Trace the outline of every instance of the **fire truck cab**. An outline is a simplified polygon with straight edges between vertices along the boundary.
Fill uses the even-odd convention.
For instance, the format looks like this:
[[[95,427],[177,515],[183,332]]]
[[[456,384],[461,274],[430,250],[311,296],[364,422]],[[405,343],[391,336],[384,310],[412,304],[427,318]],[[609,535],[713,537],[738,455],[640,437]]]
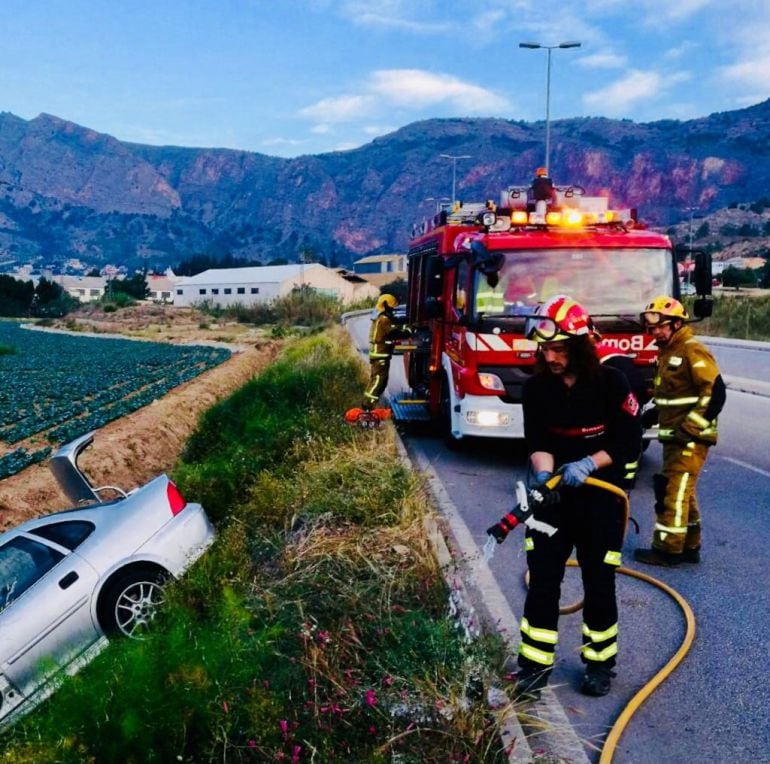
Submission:
[[[503,190],[499,206],[491,201],[475,204],[459,203],[416,226],[408,255],[408,297],[405,317],[413,332],[410,344],[404,348],[406,376],[412,392],[392,402],[395,420],[436,419],[450,446],[467,436],[523,438],[522,387],[533,371],[537,345],[524,337],[524,323],[540,304],[555,294],[568,294],[583,304],[592,315],[604,346],[628,354],[647,381],[651,380],[657,349],[639,322],[639,313],[656,294],[680,295],[675,257],[669,237],[639,225],[634,209],[610,209],[607,197],[587,197],[579,186],[557,187],[550,201],[534,201],[529,187],[515,186]],[[705,255],[699,259],[695,281],[699,289],[694,312],[700,317],[710,316],[710,261]]]

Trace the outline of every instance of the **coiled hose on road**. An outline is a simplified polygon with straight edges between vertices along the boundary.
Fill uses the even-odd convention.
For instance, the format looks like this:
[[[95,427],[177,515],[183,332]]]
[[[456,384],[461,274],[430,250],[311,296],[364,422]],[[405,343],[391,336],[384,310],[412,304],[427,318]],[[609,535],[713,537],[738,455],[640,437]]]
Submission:
[[[660,684],[668,678],[682,661],[688,652],[695,638],[696,626],[694,614],[688,602],[674,589],[662,581],[642,572],[620,566],[617,572],[649,583],[668,594],[679,606],[684,615],[686,626],[684,638],[679,648],[669,660],[629,701],[611,728],[601,752],[599,764],[610,764],[622,734],[633,715]],[[627,495],[623,490],[608,482],[589,477],[584,484],[610,491],[621,501],[625,513],[624,532],[629,520],[629,504]],[[583,607],[583,600],[560,608],[560,614],[574,613]],[[561,475],[556,474],[545,485],[552,490],[561,482]],[[576,560],[570,559],[566,565],[572,567],[579,567]],[[529,576],[528,570],[524,580],[528,586]]]

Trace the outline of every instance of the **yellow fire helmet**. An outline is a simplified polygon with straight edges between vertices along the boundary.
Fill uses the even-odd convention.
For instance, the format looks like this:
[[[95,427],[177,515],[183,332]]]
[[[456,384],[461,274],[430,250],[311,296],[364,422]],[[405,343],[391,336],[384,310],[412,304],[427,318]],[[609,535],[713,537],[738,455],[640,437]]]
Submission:
[[[396,297],[390,294],[382,294],[378,299],[376,304],[376,308],[377,312],[382,312],[387,309],[393,309],[398,306],[398,301]]]
[[[673,320],[686,321],[689,317],[683,305],[677,300],[664,294],[656,297],[648,304],[640,315],[642,323],[647,326],[653,326]]]

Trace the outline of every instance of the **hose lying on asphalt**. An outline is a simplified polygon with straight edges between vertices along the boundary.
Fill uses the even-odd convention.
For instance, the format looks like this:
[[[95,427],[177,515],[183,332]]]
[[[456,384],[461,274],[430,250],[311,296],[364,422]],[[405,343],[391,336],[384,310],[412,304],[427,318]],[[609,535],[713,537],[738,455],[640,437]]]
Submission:
[[[676,652],[669,660],[631,699],[612,726],[602,749],[598,764],[610,764],[621,736],[632,716],[661,683],[666,680],[686,656],[695,638],[696,628],[695,616],[688,602],[674,589],[665,583],[645,573],[630,568],[618,567],[617,572],[649,583],[668,594],[679,606],[683,613],[686,625],[685,633],[682,643]],[[590,485],[610,491],[622,501],[625,513],[624,536],[629,516],[629,508],[628,497],[624,491],[611,483],[589,477],[585,482]],[[564,614],[574,613],[583,607],[583,599],[572,604],[560,608],[559,613]],[[548,480],[547,487],[554,488],[560,481],[560,474]],[[571,567],[580,567],[575,559],[570,559],[566,564]],[[524,575],[527,587],[529,582],[529,571]]]

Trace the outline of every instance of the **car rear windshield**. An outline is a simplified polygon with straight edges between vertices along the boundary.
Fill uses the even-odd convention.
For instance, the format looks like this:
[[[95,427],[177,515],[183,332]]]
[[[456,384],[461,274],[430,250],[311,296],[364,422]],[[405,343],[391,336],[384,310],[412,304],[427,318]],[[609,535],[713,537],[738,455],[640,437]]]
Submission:
[[[29,532],[34,535],[44,538],[68,549],[73,550],[79,546],[93,531],[95,527],[93,523],[81,520],[74,520],[72,521],[62,521],[43,525]]]

